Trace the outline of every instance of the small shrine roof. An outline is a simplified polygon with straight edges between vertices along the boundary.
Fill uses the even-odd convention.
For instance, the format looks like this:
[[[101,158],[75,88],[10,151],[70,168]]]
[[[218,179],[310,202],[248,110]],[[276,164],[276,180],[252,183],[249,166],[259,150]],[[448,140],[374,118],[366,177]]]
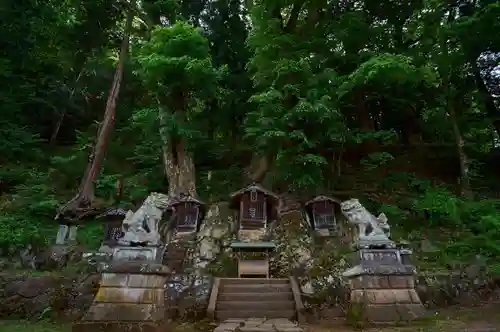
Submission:
[[[328,201],[333,202],[339,204],[341,203],[341,200],[327,196],[323,195],[319,195],[308,201],[303,205],[307,206],[317,202]]]
[[[128,212],[124,209],[120,207],[115,207],[107,210],[103,213],[97,216],[96,218],[99,219],[106,217],[116,216],[117,217],[125,217],[127,213]]]
[[[182,203],[192,202],[195,203],[202,205],[206,205],[205,203],[196,197],[194,197],[190,195],[185,195],[181,194],[181,195],[174,196],[170,198],[168,205],[168,207]]]
[[[253,183],[229,195],[233,199],[234,199],[240,196],[246,192],[248,192],[254,190],[261,192],[276,199],[279,199],[279,196],[271,191],[266,189],[262,186],[261,185],[256,183]]]

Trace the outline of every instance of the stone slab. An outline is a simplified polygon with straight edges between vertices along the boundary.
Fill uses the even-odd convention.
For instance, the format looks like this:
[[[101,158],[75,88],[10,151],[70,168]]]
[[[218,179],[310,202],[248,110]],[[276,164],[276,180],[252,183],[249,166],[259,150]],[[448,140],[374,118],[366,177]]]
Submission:
[[[131,322],[127,323],[117,322],[79,322],[73,324],[72,328],[72,332],[160,332],[167,331],[165,326],[163,324],[151,323],[145,323]]]
[[[297,326],[293,327],[285,327],[277,326],[276,329],[279,332],[302,332],[303,330],[303,329]]]
[[[125,303],[152,304],[161,303],[161,301],[164,301],[164,289],[146,288],[127,288],[129,287],[122,288],[100,287],[96,295],[94,300],[95,302],[120,303]]]
[[[84,317],[84,321],[100,321],[123,322],[131,321],[140,322],[147,322],[149,321],[158,322],[164,319],[165,307],[149,304],[115,303],[93,303]]]
[[[170,274],[170,269],[166,266],[158,263],[143,261],[112,261],[108,266],[105,272],[114,273],[141,274],[146,275],[150,274],[155,275],[166,275]]]
[[[243,332],[273,332],[274,330],[273,328],[258,326],[243,326],[238,329],[238,331]]]
[[[265,319],[267,318],[249,318],[245,319],[237,318],[232,318],[226,320],[218,325],[213,331],[214,332],[286,332],[301,332],[304,330],[295,323],[287,319],[283,318]]]
[[[229,318],[231,319],[227,319],[221,323],[242,323],[246,320],[242,318]]]

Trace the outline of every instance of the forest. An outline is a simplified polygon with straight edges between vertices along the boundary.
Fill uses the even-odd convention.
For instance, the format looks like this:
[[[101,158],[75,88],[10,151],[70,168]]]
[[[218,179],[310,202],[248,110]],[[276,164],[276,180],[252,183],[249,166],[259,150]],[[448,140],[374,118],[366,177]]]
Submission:
[[[73,214],[115,204],[135,208],[151,191],[194,194],[208,203],[226,199],[229,193],[254,180],[275,192],[304,197],[326,193],[341,198],[359,197],[374,212],[385,212],[394,230],[410,240],[443,234],[442,259],[454,261],[481,254],[500,272],[500,211],[500,108],[500,33],[500,3],[493,0],[199,0],[48,0],[4,1],[0,6],[0,167],[0,247],[4,250],[53,243],[57,230],[56,215]],[[103,226],[90,219],[78,234],[87,246],[99,245]]]

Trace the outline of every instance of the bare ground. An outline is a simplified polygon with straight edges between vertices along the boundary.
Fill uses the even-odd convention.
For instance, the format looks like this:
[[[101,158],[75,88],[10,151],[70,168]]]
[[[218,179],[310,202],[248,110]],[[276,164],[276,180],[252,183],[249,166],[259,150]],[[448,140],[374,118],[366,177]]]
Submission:
[[[372,332],[380,331],[389,332],[494,332],[500,332],[500,302],[489,302],[487,303],[479,303],[473,307],[463,307],[457,306],[429,313],[429,317],[420,322],[416,322],[409,326],[381,327],[362,328],[363,331]],[[342,320],[335,322],[322,322],[321,324],[305,326],[306,332],[352,332],[361,330],[346,326]]]

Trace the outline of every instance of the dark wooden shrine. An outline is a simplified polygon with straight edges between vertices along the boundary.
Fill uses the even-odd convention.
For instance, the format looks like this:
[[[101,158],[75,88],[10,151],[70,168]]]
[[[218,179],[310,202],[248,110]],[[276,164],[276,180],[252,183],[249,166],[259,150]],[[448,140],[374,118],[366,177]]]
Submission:
[[[309,220],[311,226],[313,230],[319,231],[323,230],[336,231],[337,227],[337,221],[336,214],[340,212],[340,201],[336,199],[330,197],[324,196],[317,196],[309,201],[305,203],[305,211]]]
[[[259,185],[254,183],[231,194],[230,197],[230,208],[235,209],[239,211],[239,230],[254,229],[259,229],[266,228],[269,223],[277,218],[277,213],[279,205],[279,197],[275,194]]]
[[[111,247],[117,245],[118,241],[123,235],[122,227],[122,223],[127,213],[128,212],[123,209],[119,207],[117,208],[112,208],[97,216],[97,219],[103,220],[104,224],[104,239],[102,244]]]
[[[206,212],[206,204],[197,198],[187,195],[178,195],[171,199],[168,207],[172,212],[172,223],[170,227],[180,233],[190,232],[196,232],[200,230],[202,220],[204,219]]]

